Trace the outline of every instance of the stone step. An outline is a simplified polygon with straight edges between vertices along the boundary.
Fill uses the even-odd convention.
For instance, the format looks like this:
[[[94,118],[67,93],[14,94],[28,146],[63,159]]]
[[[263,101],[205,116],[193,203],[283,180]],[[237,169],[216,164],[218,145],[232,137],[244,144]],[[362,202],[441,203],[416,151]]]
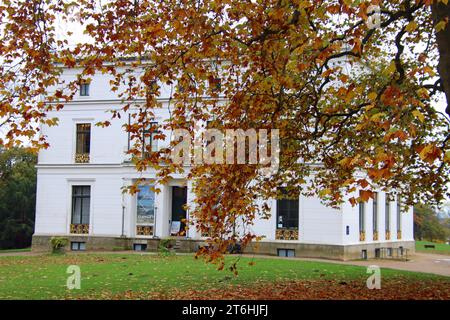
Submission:
[[[176,240],[175,242],[175,246],[174,244],[173,248],[175,251],[180,249],[181,247],[181,242],[182,244],[181,240]]]

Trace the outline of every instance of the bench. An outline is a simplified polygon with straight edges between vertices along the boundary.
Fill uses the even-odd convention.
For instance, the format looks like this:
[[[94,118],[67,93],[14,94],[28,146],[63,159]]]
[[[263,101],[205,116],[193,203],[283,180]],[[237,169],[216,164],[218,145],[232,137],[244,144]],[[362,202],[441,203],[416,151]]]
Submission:
[[[427,248],[435,249],[435,245],[426,244],[425,243],[424,248],[429,249]]]

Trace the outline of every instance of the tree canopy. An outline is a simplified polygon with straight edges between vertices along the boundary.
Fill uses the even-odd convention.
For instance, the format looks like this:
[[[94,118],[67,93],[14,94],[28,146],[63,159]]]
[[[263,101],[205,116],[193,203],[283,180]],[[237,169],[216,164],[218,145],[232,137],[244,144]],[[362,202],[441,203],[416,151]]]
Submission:
[[[445,221],[440,221],[437,216],[435,211],[431,208],[423,205],[419,205],[414,207],[414,235],[415,239],[420,240],[439,241],[444,242],[448,241],[448,238],[450,234],[450,229],[446,226]]]
[[[97,72],[112,75],[111,87],[123,100],[122,108],[111,111],[114,119],[133,107],[138,109],[134,125],[125,125],[124,129],[133,137],[142,136],[161,104],[158,99],[162,84],[172,86],[171,119],[158,125],[167,129],[182,128],[193,131],[196,124],[212,120],[211,126],[218,129],[279,129],[281,145],[279,171],[269,177],[260,173],[261,165],[234,165],[196,164],[188,171],[197,197],[191,215],[200,231],[210,235],[210,246],[202,251],[212,258],[220,257],[229,245],[238,241],[245,245],[256,237],[249,228],[256,216],[268,217],[268,206],[258,206],[253,199],[274,197],[280,185],[305,195],[318,194],[327,204],[337,206],[344,202],[368,201],[374,189],[398,190],[407,206],[419,202],[440,202],[448,192],[450,152],[448,145],[450,108],[444,114],[433,107],[438,98],[450,100],[448,0],[313,0],[265,0],[257,1],[217,0],[197,1],[111,0],[103,3],[89,0],[73,1],[32,0],[28,1],[5,1],[0,5],[1,33],[0,119],[7,132],[1,143],[8,147],[18,144],[25,135],[36,149],[49,146],[43,136],[36,137],[37,123],[56,124],[57,120],[46,117],[49,111],[63,108],[64,103],[73,99],[79,80],[87,80]],[[157,180],[164,183],[171,174],[184,169],[170,160],[170,147],[139,157],[142,149],[136,144],[129,152],[135,156],[136,169],[143,171],[150,167],[158,170]],[[75,44],[56,34],[59,21],[77,21],[84,30],[87,41]],[[82,67],[78,81],[62,84],[59,76],[63,67]],[[143,73],[137,78],[122,66],[141,68]],[[243,226],[243,233],[235,234],[236,223]],[[146,98],[146,103],[136,103],[137,98]],[[351,195],[357,190],[362,190],[359,197]],[[56,85],[60,88],[54,92],[48,89]],[[108,121],[98,125],[108,126]]]

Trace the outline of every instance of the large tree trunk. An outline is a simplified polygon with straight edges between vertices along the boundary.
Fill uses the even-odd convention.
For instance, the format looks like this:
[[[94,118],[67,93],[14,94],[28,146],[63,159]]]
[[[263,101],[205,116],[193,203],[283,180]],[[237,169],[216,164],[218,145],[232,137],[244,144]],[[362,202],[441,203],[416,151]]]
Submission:
[[[450,22],[445,29],[441,31],[436,33],[437,42],[440,56],[439,61],[438,69],[440,76],[441,80],[441,84],[445,93],[447,102],[446,112],[450,117]],[[442,1],[438,2],[435,0],[432,6],[432,10],[433,20],[435,25],[446,18],[450,20],[450,3],[446,6]]]

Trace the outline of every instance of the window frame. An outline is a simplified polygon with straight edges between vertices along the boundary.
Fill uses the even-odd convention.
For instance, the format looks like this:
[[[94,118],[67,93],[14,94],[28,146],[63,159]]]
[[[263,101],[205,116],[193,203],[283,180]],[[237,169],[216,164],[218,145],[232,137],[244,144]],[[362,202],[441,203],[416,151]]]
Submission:
[[[139,243],[133,243],[133,251],[142,252],[148,251],[147,250],[148,245],[147,244]],[[138,249],[139,247],[139,251]]]
[[[365,232],[365,203],[363,202],[359,202],[359,208],[358,206],[359,212],[359,231],[361,232]]]
[[[81,82],[79,85],[79,95],[82,97],[86,97],[90,96],[90,83],[88,82]]]
[[[358,213],[358,221],[359,237],[359,241],[366,241],[366,203],[362,200],[361,196],[361,192],[360,190],[359,194]]]
[[[295,230],[299,230],[299,224],[300,216],[299,218],[300,213],[299,208],[300,210],[299,201],[299,194],[297,199],[293,199],[283,198],[277,197],[276,202],[276,229]],[[286,211],[288,212],[288,216],[287,220],[290,222],[288,223],[282,219],[282,227],[279,226],[280,222],[280,218],[281,204],[282,201],[288,201],[288,207],[289,207]],[[286,226],[285,228],[285,222],[287,225],[291,225],[291,222],[296,220],[296,226]],[[290,207],[294,203],[295,203],[294,208]],[[278,188],[281,189],[286,189],[284,188]],[[295,209],[296,206],[296,211]]]
[[[75,163],[86,163],[90,162],[91,147],[92,137],[92,122],[76,122],[75,125]],[[78,155],[87,155],[86,161],[81,161],[77,160]],[[84,127],[89,127],[89,129],[82,128]]]
[[[72,251],[86,251],[86,242],[82,241],[71,241],[71,246],[70,244],[71,250]]]
[[[372,209],[373,219],[372,221],[373,225],[373,232],[378,232],[378,211],[378,192],[374,192],[373,203],[373,211]]]
[[[90,225],[91,211],[91,203],[92,189],[91,185],[83,185],[73,184],[75,185],[71,185],[71,218],[70,220],[72,225],[80,225],[85,224]],[[74,212],[75,214],[75,209],[76,199],[81,199],[80,208],[80,215],[79,222],[75,222],[74,219],[75,217]],[[88,208],[87,222],[84,221],[83,216],[83,200],[85,199],[89,199],[89,204],[87,208]],[[81,195],[76,195],[75,192],[75,188],[88,188],[89,192],[88,196],[84,194],[84,191],[81,192]]]
[[[292,258],[296,256],[295,253],[295,249],[285,248],[277,248],[277,256],[280,257]],[[283,253],[285,254],[282,254]]]
[[[143,130],[142,137],[142,153],[143,157],[146,157],[152,153],[158,151],[158,140],[153,137],[161,132],[157,129],[158,127],[158,123],[157,121],[153,121],[149,123],[149,128],[155,127],[157,128],[156,129],[152,131],[148,129]],[[150,151],[147,150],[147,140],[150,144]],[[146,137],[146,134],[150,134],[150,135]]]
[[[397,212],[396,211],[397,217],[397,233],[398,235],[401,234],[402,230],[401,211],[401,198],[399,194],[397,197],[397,204],[396,208]]]
[[[391,231],[391,227],[390,225],[391,219],[390,206],[391,204],[390,193],[386,193],[385,198],[385,230],[386,232],[390,232]]]

